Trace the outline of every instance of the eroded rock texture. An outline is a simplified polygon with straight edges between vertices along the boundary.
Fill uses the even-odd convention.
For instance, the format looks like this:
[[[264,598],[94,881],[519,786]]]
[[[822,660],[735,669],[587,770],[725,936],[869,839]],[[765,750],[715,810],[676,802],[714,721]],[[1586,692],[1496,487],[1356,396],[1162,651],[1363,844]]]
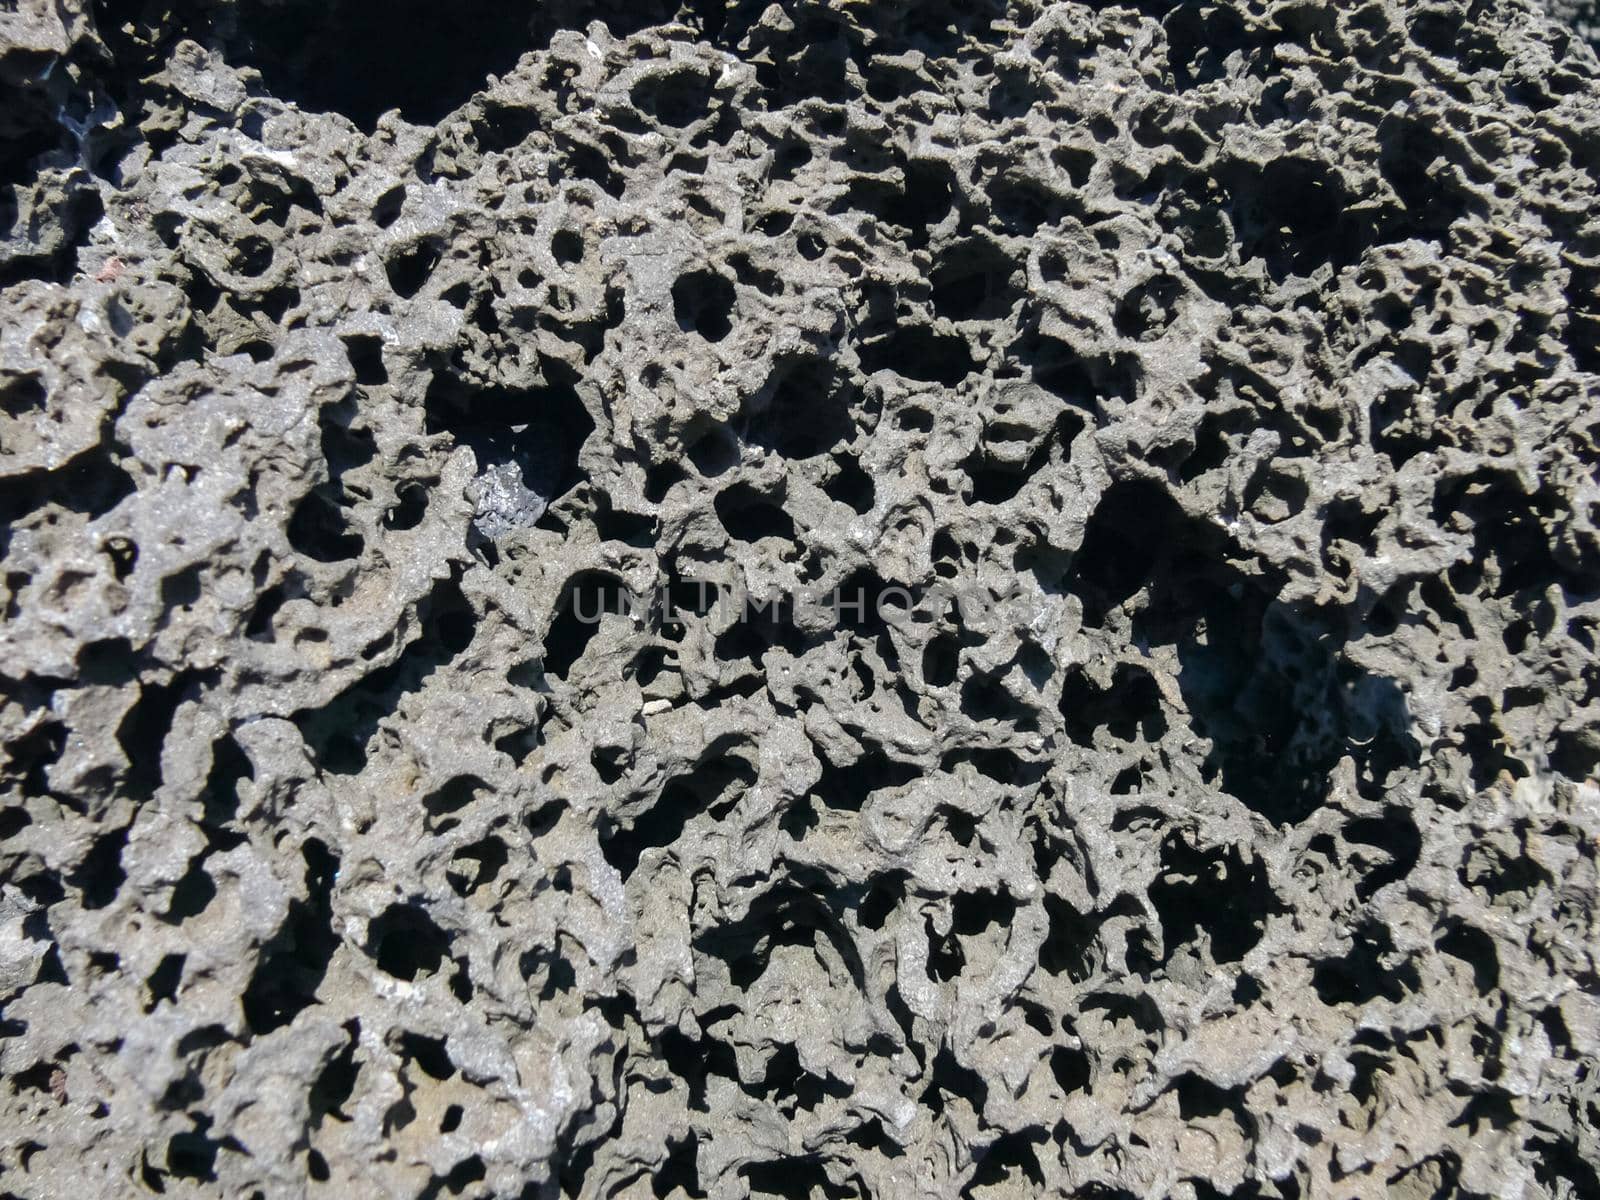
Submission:
[[[0,1084],[3,1190],[19,1196],[770,1197],[1587,1197],[1600,1191],[1596,1124],[1600,522],[1600,110],[1591,48],[1529,3],[1075,2],[696,3],[24,0],[0,10],[0,605]],[[702,605],[695,579],[750,593],[759,611]],[[800,611],[788,598],[842,588],[866,607]],[[621,603],[666,588],[682,620]]]

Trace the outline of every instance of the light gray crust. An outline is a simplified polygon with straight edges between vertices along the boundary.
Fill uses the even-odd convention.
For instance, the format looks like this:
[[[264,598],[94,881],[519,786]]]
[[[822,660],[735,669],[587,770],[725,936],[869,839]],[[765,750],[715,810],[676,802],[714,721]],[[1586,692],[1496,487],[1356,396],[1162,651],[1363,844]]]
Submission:
[[[651,23],[638,6],[539,5],[526,49],[434,125],[295,107],[297,76],[260,49],[272,6],[220,0],[98,25],[81,0],[24,0],[0,13],[0,792],[0,1193],[39,1196],[672,1197],[1579,1197],[1597,1195],[1600,635],[1600,68],[1590,47],[1529,3],[789,3]],[[606,586],[640,595],[702,577],[767,600],[809,590],[904,587],[918,604],[877,617],[573,614]]]

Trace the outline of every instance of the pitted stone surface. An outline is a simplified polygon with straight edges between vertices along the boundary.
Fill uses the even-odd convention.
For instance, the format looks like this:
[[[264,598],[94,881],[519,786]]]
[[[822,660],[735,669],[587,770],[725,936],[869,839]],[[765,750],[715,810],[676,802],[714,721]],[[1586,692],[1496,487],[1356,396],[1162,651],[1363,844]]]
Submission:
[[[1598,1194],[1600,759],[1600,73],[1582,14],[1524,3],[1058,2],[378,4],[359,0],[21,0],[0,18],[0,1190],[17,1196],[772,1197],[1580,1197]],[[712,604],[696,580],[758,603]]]

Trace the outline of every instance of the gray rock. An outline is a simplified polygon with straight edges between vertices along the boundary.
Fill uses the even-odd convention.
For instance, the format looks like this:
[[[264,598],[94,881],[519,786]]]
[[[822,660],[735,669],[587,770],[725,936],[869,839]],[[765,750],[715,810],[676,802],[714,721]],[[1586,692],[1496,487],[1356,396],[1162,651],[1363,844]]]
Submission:
[[[0,12],[0,1170],[15,1195],[634,1197],[1582,1197],[1600,1190],[1593,1061],[1600,1048],[1596,849],[1600,842],[1600,423],[1600,67],[1589,45],[1527,3],[1071,2],[373,4],[354,1],[116,5],[63,0]]]

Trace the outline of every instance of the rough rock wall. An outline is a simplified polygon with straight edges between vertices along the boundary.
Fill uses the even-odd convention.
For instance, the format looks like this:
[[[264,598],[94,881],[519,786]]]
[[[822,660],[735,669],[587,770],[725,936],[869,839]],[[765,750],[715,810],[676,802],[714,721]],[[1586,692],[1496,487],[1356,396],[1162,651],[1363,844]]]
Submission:
[[[19,1196],[944,1197],[1576,1197],[1597,1195],[1597,1144],[1600,523],[1600,111],[1591,49],[1527,4],[1085,3],[489,4],[21,0],[0,12],[0,789],[0,1189]],[[708,604],[699,579],[763,604]]]
[[[1593,45],[1600,46],[1600,22],[1597,18],[1597,0],[1547,0],[1547,7],[1553,17],[1569,24]]]

